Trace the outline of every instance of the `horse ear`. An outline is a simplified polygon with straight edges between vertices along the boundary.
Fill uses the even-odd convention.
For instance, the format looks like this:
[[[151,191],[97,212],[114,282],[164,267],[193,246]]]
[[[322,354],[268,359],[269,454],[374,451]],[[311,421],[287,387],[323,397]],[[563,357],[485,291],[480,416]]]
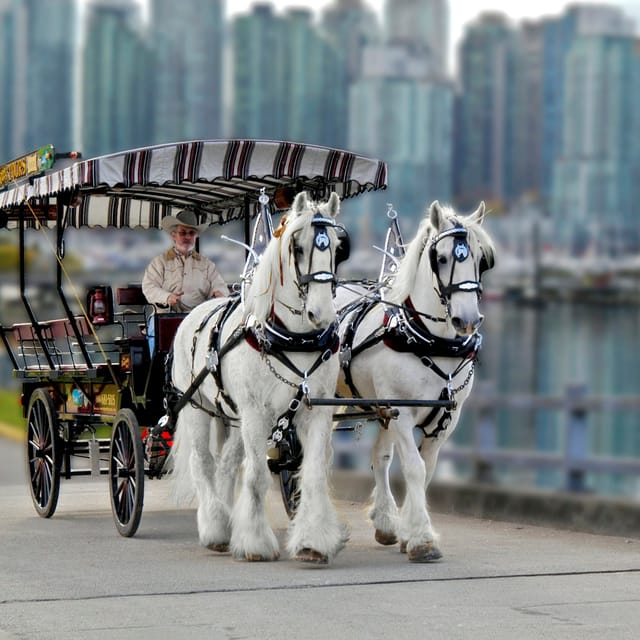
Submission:
[[[440,205],[439,201],[436,200],[430,205],[429,212],[430,221],[432,225],[436,230],[440,230],[443,226],[444,216],[441,205]]]
[[[299,214],[308,208],[308,195],[306,191],[302,191],[297,194],[292,205],[292,209],[295,214]]]
[[[484,201],[481,201],[478,207],[474,213],[470,215],[470,220],[480,225],[483,223],[486,213],[486,209]]]
[[[335,218],[338,214],[340,209],[340,201],[339,197],[336,192],[332,192],[327,203],[325,207],[325,211],[331,218]]]

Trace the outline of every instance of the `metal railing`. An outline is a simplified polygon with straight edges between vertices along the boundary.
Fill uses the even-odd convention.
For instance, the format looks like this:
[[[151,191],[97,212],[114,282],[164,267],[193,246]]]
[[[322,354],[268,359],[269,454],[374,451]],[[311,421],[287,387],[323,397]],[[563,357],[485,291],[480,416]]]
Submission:
[[[562,472],[564,479],[564,488],[570,491],[583,491],[587,489],[586,474],[590,472],[616,474],[640,474],[640,457],[629,457],[594,454],[591,450],[588,417],[593,412],[640,411],[640,395],[591,395],[585,385],[571,385],[566,388],[564,395],[550,396],[531,394],[498,394],[484,389],[471,395],[465,404],[464,411],[474,410],[478,418],[473,422],[473,443],[467,447],[449,442],[442,449],[441,458],[457,461],[464,461],[473,465],[475,480],[493,482],[495,468],[500,465],[516,468],[527,468],[536,470],[551,469]],[[541,451],[528,448],[507,448],[498,446],[497,412],[504,409],[527,411],[560,411],[564,416],[560,449],[554,451]]]
[[[569,385],[561,395],[546,395],[515,393],[505,394],[493,391],[491,386],[479,385],[467,400],[463,409],[463,416],[467,422],[466,428],[471,430],[471,438],[467,429],[467,444],[459,444],[453,436],[442,448],[438,458],[470,466],[470,481],[499,484],[499,470],[510,469],[514,471],[542,471],[549,470],[562,474],[561,488],[573,492],[588,491],[588,473],[627,475],[640,475],[640,456],[597,455],[592,451],[589,418],[595,412],[632,412],[640,414],[640,395],[589,395],[586,385]],[[536,449],[531,446],[521,447],[507,447],[499,444],[499,412],[505,410],[515,413],[548,411],[559,412],[565,417],[561,420],[557,447],[550,451]],[[334,438],[334,450],[347,462],[347,466],[363,466],[349,463],[349,454],[370,456],[366,442],[356,445],[346,437]]]

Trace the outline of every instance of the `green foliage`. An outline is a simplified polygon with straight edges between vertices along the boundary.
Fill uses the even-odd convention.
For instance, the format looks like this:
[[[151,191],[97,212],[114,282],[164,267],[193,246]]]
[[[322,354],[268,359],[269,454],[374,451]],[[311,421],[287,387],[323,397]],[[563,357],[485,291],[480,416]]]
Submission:
[[[15,390],[0,389],[0,422],[13,427],[25,428],[26,422],[22,415],[22,408],[19,403],[19,391]]]

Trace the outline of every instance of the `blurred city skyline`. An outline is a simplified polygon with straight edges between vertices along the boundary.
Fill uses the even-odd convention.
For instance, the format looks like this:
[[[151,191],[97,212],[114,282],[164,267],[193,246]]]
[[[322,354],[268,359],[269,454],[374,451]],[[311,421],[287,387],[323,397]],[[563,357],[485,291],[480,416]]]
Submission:
[[[389,166],[389,191],[369,199],[362,207],[380,209],[390,200],[401,214],[415,221],[431,201],[437,199],[470,211],[483,199],[495,213],[512,213],[533,207],[551,223],[552,241],[578,253],[586,251],[595,240],[605,253],[636,251],[640,245],[634,211],[639,197],[640,147],[631,143],[640,137],[640,49],[632,13],[639,2],[521,3],[516,7],[495,1],[480,5],[442,0],[334,0],[330,2],[224,2],[220,0],[148,0],[144,22],[139,0],[83,0],[83,20],[79,22],[76,0],[0,0],[0,82],[9,89],[0,99],[0,157],[8,159],[52,142],[61,152],[76,148],[89,157],[155,144],[210,138],[262,138],[338,147],[385,160]],[[464,24],[457,68],[453,73],[448,55],[455,24]],[[69,40],[73,24],[80,24],[79,43]],[[371,225],[366,215],[359,215],[362,231]],[[285,5],[303,7],[303,11],[281,11]]]

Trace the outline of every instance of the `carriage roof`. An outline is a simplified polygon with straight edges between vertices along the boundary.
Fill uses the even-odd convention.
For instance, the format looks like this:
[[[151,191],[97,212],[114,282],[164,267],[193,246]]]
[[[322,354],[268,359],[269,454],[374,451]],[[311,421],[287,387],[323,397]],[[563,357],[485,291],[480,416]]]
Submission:
[[[85,160],[65,159],[51,169],[53,146],[45,147],[17,161],[23,163],[3,167],[5,187],[0,193],[0,227],[16,228],[22,216],[27,226],[45,225],[54,226],[57,219],[57,203],[68,205],[63,224],[67,227],[159,228],[162,218],[185,208],[193,209],[202,224],[220,224],[256,215],[261,188],[273,199],[287,187],[295,191],[308,190],[318,199],[326,198],[333,190],[343,199],[386,187],[387,169],[385,162],[338,149],[280,141],[248,140],[198,140],[172,144],[151,146]],[[35,165],[39,173],[30,176],[24,168]]]

